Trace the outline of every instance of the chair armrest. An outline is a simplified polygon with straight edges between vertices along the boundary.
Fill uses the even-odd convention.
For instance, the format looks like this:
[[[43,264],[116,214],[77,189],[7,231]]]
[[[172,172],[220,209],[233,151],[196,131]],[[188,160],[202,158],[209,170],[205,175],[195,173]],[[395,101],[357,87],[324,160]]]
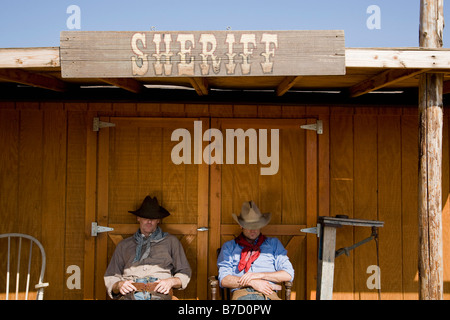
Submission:
[[[293,283],[290,281],[286,281],[283,283],[285,287],[285,294],[286,298],[284,299],[288,300],[291,300],[291,291]]]
[[[49,283],[39,283],[35,285],[36,290],[37,289],[44,288],[49,286]]]
[[[217,278],[217,276],[212,276],[210,277],[209,278],[209,284],[211,291],[211,300],[217,300],[217,290],[219,286],[219,282]]]

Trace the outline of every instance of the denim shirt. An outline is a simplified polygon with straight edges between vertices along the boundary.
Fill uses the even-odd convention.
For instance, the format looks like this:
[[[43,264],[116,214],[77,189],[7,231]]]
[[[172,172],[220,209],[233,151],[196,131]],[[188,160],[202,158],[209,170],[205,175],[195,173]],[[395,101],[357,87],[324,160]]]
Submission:
[[[248,272],[274,272],[284,270],[291,276],[291,282],[294,277],[294,269],[287,255],[287,251],[280,242],[278,238],[271,238],[267,237],[260,247],[261,252],[259,257],[253,262]],[[239,277],[244,275],[244,270],[239,272],[238,268],[241,252],[243,247],[237,244],[234,239],[223,244],[217,263],[219,270],[219,284],[221,284],[223,278],[229,275],[239,276]]]

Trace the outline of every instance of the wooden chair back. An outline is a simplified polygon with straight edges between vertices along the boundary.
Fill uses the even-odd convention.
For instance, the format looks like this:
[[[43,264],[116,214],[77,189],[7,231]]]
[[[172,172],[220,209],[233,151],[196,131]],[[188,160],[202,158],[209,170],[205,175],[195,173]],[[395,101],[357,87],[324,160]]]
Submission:
[[[28,301],[32,269],[33,267],[41,268],[38,270],[38,280],[34,288],[37,289],[36,300],[43,300],[44,292],[44,288],[48,286],[48,283],[43,283],[46,264],[46,258],[45,251],[41,243],[35,238],[29,235],[18,233],[7,233],[5,234],[0,234],[0,239],[7,239],[7,249],[0,253],[1,260],[6,261],[6,284],[5,299],[9,301],[10,295],[10,283],[11,273],[13,273],[12,266],[14,267],[16,275],[15,280],[15,300],[23,299]],[[39,249],[41,257],[41,264],[35,263],[40,260],[32,255],[34,243]],[[24,239],[29,241],[28,254],[22,252],[22,247],[26,247],[22,240]],[[27,264],[21,267],[21,261],[23,257],[28,257],[27,261],[23,261]],[[11,249],[13,247],[17,247],[17,254],[14,254]],[[22,273],[26,273],[25,282],[21,277]],[[12,246],[13,241],[17,242]],[[6,247],[2,244],[1,248]],[[6,259],[4,258],[6,254]]]

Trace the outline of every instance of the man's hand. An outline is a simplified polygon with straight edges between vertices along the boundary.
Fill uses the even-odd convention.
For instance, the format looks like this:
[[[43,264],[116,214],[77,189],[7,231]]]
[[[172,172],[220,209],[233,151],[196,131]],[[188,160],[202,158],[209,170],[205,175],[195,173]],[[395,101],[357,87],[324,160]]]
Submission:
[[[249,272],[247,273],[246,273],[242,276],[241,276],[239,280],[239,284],[241,287],[250,286],[250,281],[253,280],[259,280],[263,278],[263,275],[260,273],[255,273]]]
[[[250,286],[257,291],[262,293],[266,295],[270,295],[274,292],[272,288],[273,288],[272,284],[268,281],[261,279],[265,276],[264,275],[263,273],[256,273],[248,272],[243,275],[239,280],[239,285],[242,287]]]
[[[254,279],[256,280],[251,280],[249,283],[250,286],[257,291],[264,294],[268,296],[269,295],[273,293],[272,286],[270,282],[263,280],[258,280]]]
[[[169,294],[170,289],[172,288],[174,284],[171,277],[168,279],[158,280],[154,282],[158,284],[157,285],[155,288],[155,291],[159,293],[165,294]]]
[[[178,277],[175,277],[171,278],[154,281],[158,284],[155,288],[155,291],[164,294],[169,294],[169,291],[173,288],[177,288],[181,287],[181,281]]]
[[[117,290],[121,293],[119,294],[125,295],[131,292],[136,291],[136,287],[132,284],[133,282],[129,280],[125,281],[120,281],[116,283],[117,285],[118,286],[112,290],[118,292],[115,290],[114,289],[119,289]]]

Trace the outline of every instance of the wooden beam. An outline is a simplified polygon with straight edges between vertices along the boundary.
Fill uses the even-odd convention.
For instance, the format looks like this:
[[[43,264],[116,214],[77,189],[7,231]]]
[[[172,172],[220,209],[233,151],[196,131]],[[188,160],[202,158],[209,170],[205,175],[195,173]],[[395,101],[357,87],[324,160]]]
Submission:
[[[317,225],[318,199],[318,158],[318,135],[317,131],[307,130],[306,133],[306,203],[306,223],[309,228]],[[312,300],[317,298],[317,273],[318,269],[317,258],[318,253],[317,240],[317,236],[307,232],[306,237],[306,298]],[[317,120],[308,119],[306,124],[316,124]]]
[[[449,57],[450,53],[448,49],[423,47],[421,48],[345,48],[345,68],[392,68],[425,69],[429,68],[434,69],[450,69]],[[0,48],[0,68],[27,68],[60,67],[60,47],[49,47],[33,48]]]
[[[419,159],[418,192],[419,240],[419,299],[424,300],[443,300],[443,259],[442,226],[442,157],[443,125],[443,73],[428,73],[420,75],[419,86]],[[433,48],[441,48],[442,44],[444,23],[443,6],[443,0],[421,0],[419,33],[420,47]]]
[[[306,234],[301,231],[301,229],[306,228],[306,225],[285,225],[269,224],[261,231],[265,234],[272,236],[279,236],[283,235],[294,236],[303,236]],[[233,234],[238,235],[241,231],[240,225],[235,224],[221,224],[220,227],[220,234]]]
[[[17,83],[38,87],[55,91],[63,92],[68,90],[69,85],[66,83],[54,77],[38,73],[31,72],[20,69],[0,69],[0,79],[12,82]]]
[[[419,193],[418,205],[419,215],[419,296],[421,300],[432,300],[443,299],[443,259],[442,236],[442,202],[441,198],[442,192],[441,178],[442,170],[442,150],[443,106],[442,92],[443,74],[426,74],[421,77],[419,87],[419,183],[418,189]]]
[[[202,77],[200,78],[196,77],[194,78],[189,78],[189,80],[192,86],[195,90],[199,96],[208,95],[209,91],[209,86],[207,81],[206,78]]]
[[[198,228],[197,224],[166,224],[162,225],[161,224],[162,230],[174,234],[198,234],[197,228]],[[139,224],[109,224],[107,225],[115,230],[109,232],[109,234],[115,235],[120,234],[134,234],[139,227]]]
[[[0,48],[0,68],[33,68],[52,67],[60,67],[59,51],[59,47],[48,47],[44,48]]]
[[[441,49],[435,48],[431,49],[423,48],[403,48],[396,49],[390,48],[366,48],[362,49],[356,48],[348,48],[345,50],[346,56],[346,68],[381,68],[412,69],[450,69],[449,56],[450,52],[446,49]]]
[[[100,80],[104,82],[112,85],[126,90],[134,93],[138,93],[142,92],[145,87],[142,83],[134,79],[130,78],[101,78]]]
[[[285,77],[283,81],[279,84],[276,90],[276,92],[277,96],[281,96],[285,94],[290,88],[292,88],[299,79],[303,77],[300,76],[287,76],[289,77]]]
[[[403,70],[397,69],[393,69],[389,70],[386,70],[380,73],[349,88],[349,97],[357,97],[362,95],[379,89],[400,81],[413,77],[429,70],[430,69],[424,69],[420,70],[412,69]]]
[[[97,145],[98,141],[98,133],[93,131],[91,127],[86,125],[85,133],[86,139],[86,148],[85,177],[86,181],[85,196],[85,202],[84,219],[85,223],[84,244],[84,265],[83,276],[84,280],[83,287],[83,298],[90,300],[94,299],[95,267],[91,267],[95,265],[95,256],[96,242],[95,237],[91,237],[91,222],[96,221],[97,179],[97,155],[98,149]],[[86,123],[93,123],[94,119],[97,115],[96,111],[89,111],[86,117]]]
[[[444,16],[443,10],[443,6],[444,0],[420,0],[420,14],[419,37],[419,46],[422,48],[442,48],[443,44]]]

